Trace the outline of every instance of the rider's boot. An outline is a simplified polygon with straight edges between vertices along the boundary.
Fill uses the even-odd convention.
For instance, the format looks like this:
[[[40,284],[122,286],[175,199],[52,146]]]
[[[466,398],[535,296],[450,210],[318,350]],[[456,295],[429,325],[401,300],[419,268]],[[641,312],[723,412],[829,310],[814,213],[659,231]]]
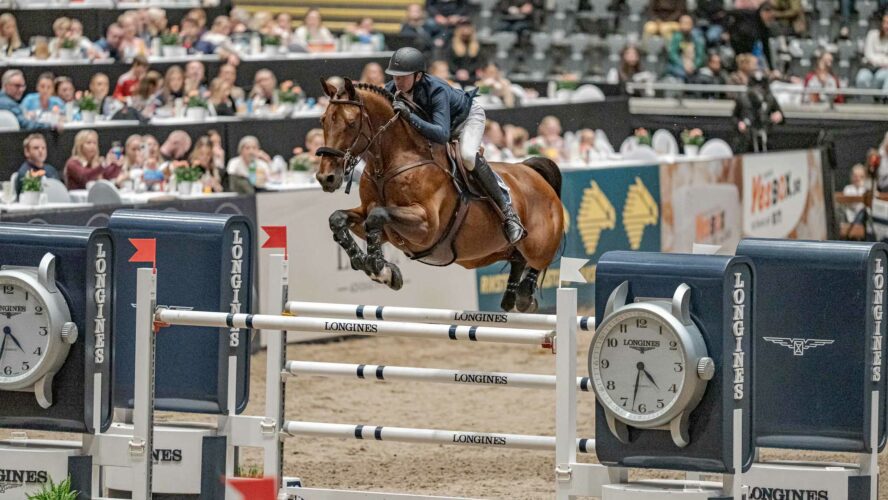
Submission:
[[[478,183],[489,197],[493,200],[503,214],[504,218],[504,232],[510,244],[514,245],[525,237],[527,233],[518,216],[513,209],[510,198],[507,193],[500,185],[496,176],[490,166],[482,155],[476,153],[475,168],[471,171]]]

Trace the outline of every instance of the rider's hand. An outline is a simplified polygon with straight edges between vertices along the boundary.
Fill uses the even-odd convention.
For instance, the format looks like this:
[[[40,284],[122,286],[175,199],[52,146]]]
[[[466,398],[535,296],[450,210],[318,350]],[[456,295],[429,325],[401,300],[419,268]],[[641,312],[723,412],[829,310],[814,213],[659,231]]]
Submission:
[[[410,116],[411,111],[409,107],[405,102],[400,100],[396,100],[393,104],[393,109],[394,107],[395,112],[401,114],[401,116],[406,118]]]

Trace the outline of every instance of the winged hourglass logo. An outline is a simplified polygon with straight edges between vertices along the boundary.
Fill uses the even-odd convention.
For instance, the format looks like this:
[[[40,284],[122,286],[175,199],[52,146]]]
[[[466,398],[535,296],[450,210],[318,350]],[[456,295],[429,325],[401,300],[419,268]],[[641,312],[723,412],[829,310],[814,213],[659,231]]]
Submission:
[[[834,343],[834,340],[809,339],[789,338],[767,337],[763,337],[763,339],[774,344],[786,347],[792,350],[794,356],[803,356],[806,350]]]

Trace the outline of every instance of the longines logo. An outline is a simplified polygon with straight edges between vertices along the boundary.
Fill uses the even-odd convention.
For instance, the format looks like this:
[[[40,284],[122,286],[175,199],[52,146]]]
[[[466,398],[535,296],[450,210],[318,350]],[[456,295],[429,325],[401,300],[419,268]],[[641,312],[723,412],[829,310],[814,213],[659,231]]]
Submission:
[[[749,498],[752,500],[793,500],[797,499],[802,500],[829,500],[829,492],[825,490],[812,490],[792,489],[761,487],[752,487]]]
[[[0,469],[0,493],[4,493],[9,490],[22,487],[29,483],[32,484],[46,483],[48,480],[48,473],[44,470],[27,470],[5,469]]]
[[[833,344],[834,340],[812,339],[786,338],[769,337],[763,337],[764,340],[788,348],[793,351],[793,356],[803,356],[806,350],[822,346]]]
[[[638,351],[639,353],[643,354],[647,351],[652,350],[661,346],[659,341],[644,340],[636,339],[624,339],[623,344],[625,346]]]
[[[0,315],[6,316],[7,319],[11,319],[13,317],[23,313],[27,310],[26,306],[18,305],[0,305]]]
[[[159,449],[155,448],[152,452],[153,460],[153,464],[164,463],[178,463],[182,461],[182,449]]]
[[[22,487],[24,485],[21,483],[14,483],[0,482],[0,494],[5,493],[9,490]]]

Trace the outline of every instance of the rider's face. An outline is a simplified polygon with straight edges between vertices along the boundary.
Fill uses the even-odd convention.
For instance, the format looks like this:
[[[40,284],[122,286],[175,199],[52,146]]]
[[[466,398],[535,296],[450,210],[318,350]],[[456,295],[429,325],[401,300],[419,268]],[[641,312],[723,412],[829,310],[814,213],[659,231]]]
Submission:
[[[408,93],[411,92],[415,83],[416,75],[411,73],[410,75],[398,76],[393,77],[396,87],[399,91]]]

